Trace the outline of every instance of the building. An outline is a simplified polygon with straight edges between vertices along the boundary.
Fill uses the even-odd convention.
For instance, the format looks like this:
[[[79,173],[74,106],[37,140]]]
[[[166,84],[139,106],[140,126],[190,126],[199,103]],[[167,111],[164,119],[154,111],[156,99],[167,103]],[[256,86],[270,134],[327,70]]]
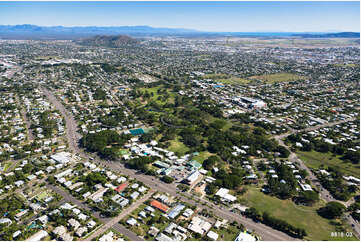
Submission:
[[[161,233],[154,239],[157,241],[173,241],[173,239],[166,235],[162,233]]]
[[[186,178],[185,182],[191,185],[192,184],[197,180],[200,175],[199,171],[197,170],[193,172]]]
[[[119,193],[123,191],[127,186],[127,185],[128,184],[124,183],[120,185],[115,189],[113,189]]]
[[[169,209],[169,207],[160,202],[156,200],[152,200],[150,203],[151,206],[156,208],[166,213]]]
[[[222,201],[227,202],[233,202],[237,200],[238,199],[234,196],[230,194],[229,193],[229,189],[224,188],[220,188],[215,195],[220,197]]]
[[[256,238],[250,234],[246,232],[240,232],[238,236],[236,237],[235,241],[244,241],[251,242],[256,241]]]
[[[194,232],[202,235],[211,229],[212,225],[208,222],[204,220],[197,216],[193,217],[191,222],[188,226],[188,229]]]
[[[212,231],[210,231],[207,233],[207,237],[212,240],[215,241],[218,239],[219,235],[216,233]]]
[[[171,210],[170,211],[168,214],[168,217],[172,219],[173,219],[179,215],[179,213],[186,207],[182,204],[179,204],[176,206]]]
[[[56,154],[50,156],[50,158],[56,162],[57,163],[64,164],[68,164],[66,163],[70,162],[71,158],[71,153],[67,152],[60,152]]]
[[[39,241],[48,236],[48,233],[46,231],[42,230],[39,231],[27,239],[26,241]]]

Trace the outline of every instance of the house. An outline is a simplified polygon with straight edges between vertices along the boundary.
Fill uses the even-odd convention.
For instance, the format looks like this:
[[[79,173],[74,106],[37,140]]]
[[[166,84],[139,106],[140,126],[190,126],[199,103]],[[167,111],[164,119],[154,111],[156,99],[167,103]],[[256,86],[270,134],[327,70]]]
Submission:
[[[137,225],[137,223],[136,219],[132,218],[130,218],[125,222],[128,224],[132,226],[134,226],[136,223]]]
[[[191,231],[199,234],[202,235],[208,231],[212,226],[210,223],[204,220],[197,216],[193,217],[191,222],[188,226],[188,229],[191,230]]]
[[[124,177],[119,177],[117,180],[118,183],[123,183],[127,181],[128,180]]]
[[[188,218],[192,216],[194,212],[192,209],[188,208],[183,212],[182,216],[183,216],[187,218]]]
[[[87,199],[91,194],[89,191],[85,193],[81,196],[85,199]]]
[[[139,195],[139,192],[135,192],[137,191],[133,192],[130,196],[134,201]]]
[[[312,187],[308,184],[304,184],[299,182],[299,184],[301,187],[303,191],[312,191]]]
[[[216,233],[212,231],[210,231],[207,233],[207,237],[212,240],[215,241],[218,239],[219,235]]]
[[[76,206],[73,206],[68,203],[65,203],[59,207],[62,209],[69,210],[74,208]]]
[[[56,235],[61,236],[65,234],[67,232],[66,228],[62,225],[60,226],[59,226],[54,229],[53,229],[52,233]]]
[[[93,200],[95,202],[103,197],[104,193],[110,188],[102,188],[104,187],[101,188],[97,191],[93,193],[93,194],[89,196],[89,199]]]
[[[179,213],[186,207],[182,204],[179,204],[176,206],[171,210],[170,211],[168,214],[168,217],[172,219],[173,219],[179,215]]]
[[[154,239],[157,241],[173,241],[173,239],[162,233],[161,233]]]
[[[21,217],[28,213],[28,209],[26,209],[20,212],[15,215],[15,220],[18,221],[19,221]]]
[[[78,216],[79,219],[85,221],[88,217],[88,216],[82,213],[81,212]]]
[[[88,231],[89,230],[85,227],[80,227],[76,232],[75,234],[79,237],[82,237],[84,233],[87,233]]]
[[[123,191],[127,186],[127,183],[124,183],[120,185],[115,189],[113,189],[119,193]]]
[[[68,169],[60,173],[56,174],[58,175],[53,176],[57,179],[68,176],[71,174],[72,174],[73,169],[72,171],[72,169]]]
[[[72,218],[72,220],[71,218],[68,222],[68,224],[73,230],[77,230],[81,225],[78,221]]]
[[[148,205],[145,209],[145,211],[147,211],[151,213],[152,213],[156,210],[155,209],[149,206]]]
[[[137,190],[141,193],[143,193],[148,189],[146,187],[142,186]]]
[[[96,222],[92,220],[91,220],[87,223],[87,227],[89,228],[93,228],[96,224]]]
[[[169,209],[169,207],[160,202],[156,200],[152,200],[150,203],[151,206],[156,208],[160,210],[161,211],[166,213]]]
[[[163,232],[167,233],[168,234],[172,234],[172,232],[177,226],[177,224],[176,224],[172,222],[173,223],[171,223],[165,228]]]
[[[31,175],[27,176],[27,179],[31,181],[32,180],[36,178],[36,176],[34,175]]]
[[[114,234],[111,230],[109,233],[105,234],[101,237],[99,239],[100,242],[111,242],[115,241],[114,237],[113,239]],[[118,241],[123,241],[123,239],[119,238],[121,239],[116,240]]]
[[[48,221],[48,219],[49,219],[47,215],[44,215],[40,217],[36,220],[40,221],[43,225],[46,225]]]
[[[230,194],[229,193],[229,189],[224,188],[220,188],[215,195],[220,197],[222,201],[229,202],[233,202],[237,200],[238,199],[234,196]]]
[[[22,186],[24,183],[24,181],[20,180],[13,183],[18,187]]]
[[[25,240],[28,241],[40,241],[44,238],[48,236],[48,233],[46,231],[42,230],[39,231],[27,239]]]
[[[143,218],[146,218],[147,216],[145,211],[141,211],[141,213],[140,211],[138,215]]]
[[[236,237],[235,241],[244,241],[251,242],[256,241],[256,238],[250,234],[246,232],[240,232],[238,236]]]
[[[159,233],[159,229],[157,229],[157,228],[152,226],[152,228],[151,226],[148,232],[148,234],[154,237]]]
[[[81,211],[77,208],[73,208],[72,210],[75,215],[77,215],[81,213]]]

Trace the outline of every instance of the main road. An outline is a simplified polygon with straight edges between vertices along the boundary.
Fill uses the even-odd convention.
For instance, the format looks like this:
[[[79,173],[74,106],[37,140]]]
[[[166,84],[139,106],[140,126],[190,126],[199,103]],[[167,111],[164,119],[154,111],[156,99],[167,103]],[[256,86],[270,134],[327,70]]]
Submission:
[[[119,162],[108,162],[100,159],[96,159],[95,162],[103,165],[113,170],[116,170],[124,174],[141,181],[155,191],[167,192],[171,195],[176,196],[183,201],[191,204],[197,206],[198,209],[207,209],[211,208],[214,214],[222,218],[241,223],[261,236],[263,240],[274,241],[285,241],[296,240],[296,239],[280,231],[274,229],[263,224],[254,222],[254,221],[232,212],[224,208],[219,207],[207,200],[198,198],[199,202],[193,200],[188,198],[190,194],[186,192],[177,192],[175,185],[167,184],[151,176],[145,175],[125,167]],[[78,143],[81,136],[77,131],[77,123],[73,117],[73,115],[67,111],[62,103],[47,89],[42,87],[40,88],[51,103],[58,109],[65,119],[66,125],[66,134],[70,150],[78,154],[84,158],[89,159],[89,155],[79,148]],[[116,223],[113,227],[114,228],[118,227]]]

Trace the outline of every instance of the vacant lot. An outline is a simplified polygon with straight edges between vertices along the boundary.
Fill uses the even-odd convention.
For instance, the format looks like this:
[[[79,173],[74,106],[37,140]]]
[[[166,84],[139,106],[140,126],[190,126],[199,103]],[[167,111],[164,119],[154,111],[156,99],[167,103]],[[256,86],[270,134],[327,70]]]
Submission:
[[[305,79],[303,78],[305,77],[294,74],[288,73],[277,73],[273,74],[268,74],[256,76],[251,76],[250,79],[259,80],[263,81],[267,83],[287,82],[291,81],[295,81]]]
[[[335,238],[331,237],[331,232],[337,231],[334,225],[331,225],[328,220],[321,217],[316,213],[318,207],[322,206],[321,202],[313,207],[297,206],[292,201],[288,200],[281,200],[275,197],[270,196],[263,194],[258,188],[250,187],[249,188],[246,194],[241,197],[248,204],[246,205],[254,207],[258,210],[263,212],[267,212],[271,215],[286,221],[291,224],[297,227],[305,229],[308,235],[305,239],[308,240],[335,240]],[[345,240],[348,238],[339,238],[341,240]],[[351,240],[356,238],[349,238]]]
[[[319,167],[324,166],[324,168],[331,167],[340,171],[346,175],[351,175],[359,178],[360,176],[360,166],[349,162],[344,162],[343,160],[339,159],[339,156],[334,156],[333,157],[331,153],[322,153],[314,151],[308,152],[306,152],[298,151],[297,154],[300,159],[303,160],[308,167],[316,169],[321,168]]]

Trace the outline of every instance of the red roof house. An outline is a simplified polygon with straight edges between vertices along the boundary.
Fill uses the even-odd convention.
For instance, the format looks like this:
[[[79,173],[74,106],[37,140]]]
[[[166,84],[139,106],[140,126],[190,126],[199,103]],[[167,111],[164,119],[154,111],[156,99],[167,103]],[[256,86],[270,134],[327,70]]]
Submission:
[[[127,186],[127,185],[128,184],[124,183],[120,185],[116,188],[114,190],[118,192],[118,193],[123,191]]]
[[[152,200],[150,203],[150,205],[164,212],[167,212],[169,209],[169,207],[160,202],[156,200]]]

